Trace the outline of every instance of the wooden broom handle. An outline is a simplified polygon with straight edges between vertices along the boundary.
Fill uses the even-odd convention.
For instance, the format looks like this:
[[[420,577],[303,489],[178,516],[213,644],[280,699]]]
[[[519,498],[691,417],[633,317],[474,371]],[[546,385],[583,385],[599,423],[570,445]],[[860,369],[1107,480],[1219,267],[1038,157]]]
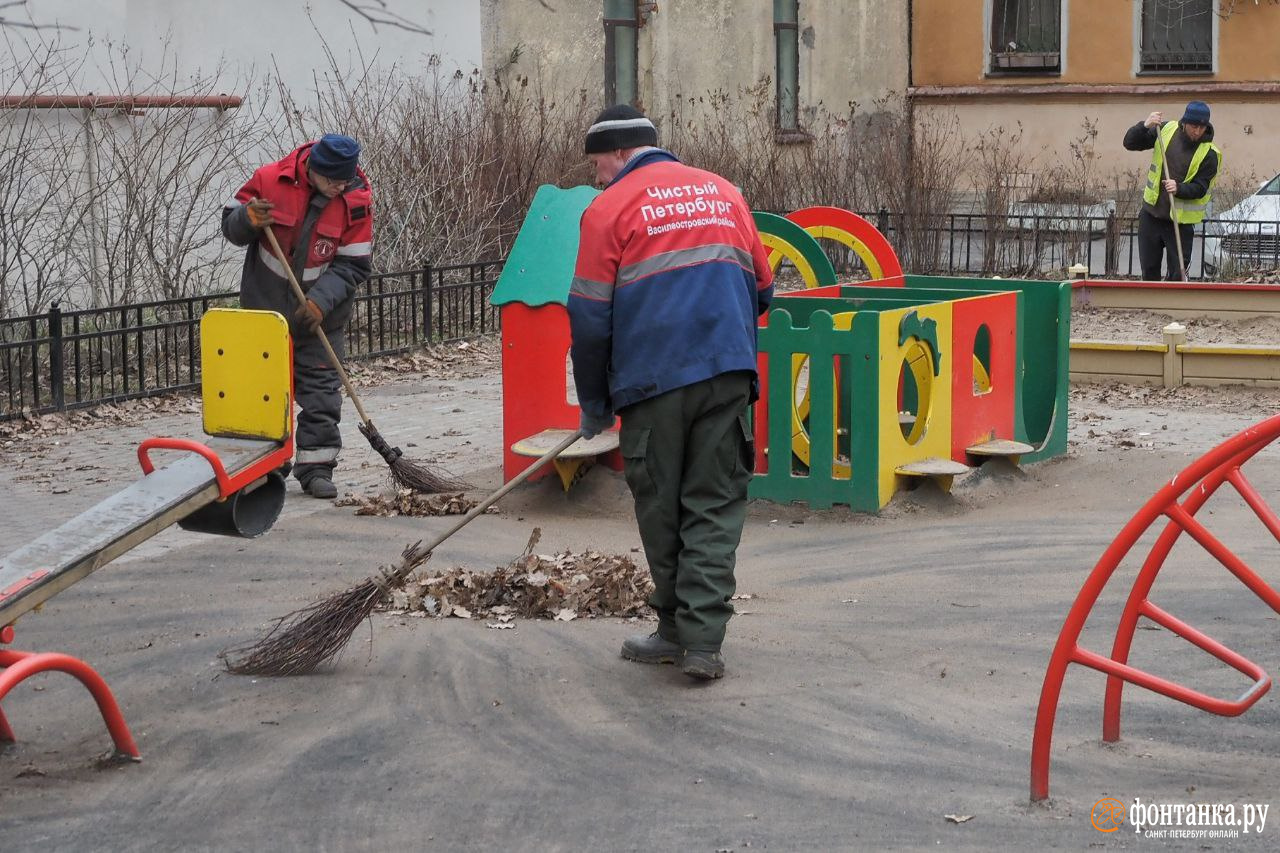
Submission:
[[[555,459],[581,437],[583,433],[579,430],[573,432],[553,448],[545,453],[496,491],[481,501],[447,531],[434,539],[426,546],[416,545],[404,560],[403,565],[407,568],[415,564],[485,511],[489,507],[549,462]]]
[[[362,422],[369,426],[371,422],[341,362],[322,328],[317,328],[316,335],[322,343],[332,364],[337,371],[347,393],[355,407]],[[277,259],[284,269],[300,307],[306,305],[307,299],[270,225],[263,229]]]
[[[1173,191],[1168,193],[1170,204],[1170,217],[1172,222],[1181,279],[1184,282],[1188,281],[1181,241],[1179,224],[1176,218],[1177,208]],[[1166,150],[1163,145],[1161,128],[1157,128],[1156,143],[1160,157],[1164,179],[1169,180],[1170,176],[1167,161]]]

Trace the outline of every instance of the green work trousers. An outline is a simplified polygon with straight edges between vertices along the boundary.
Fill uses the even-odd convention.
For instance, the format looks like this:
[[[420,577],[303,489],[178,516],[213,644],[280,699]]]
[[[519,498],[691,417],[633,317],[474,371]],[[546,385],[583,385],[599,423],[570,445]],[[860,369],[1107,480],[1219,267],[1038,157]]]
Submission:
[[[748,484],[754,464],[754,447],[746,416],[753,377],[749,372],[731,372],[665,393],[622,409],[619,441],[626,479],[633,496],[639,529],[655,588],[649,602],[658,613],[660,637],[693,651],[719,651],[733,610],[730,600],[735,591],[734,568],[745,517]]]

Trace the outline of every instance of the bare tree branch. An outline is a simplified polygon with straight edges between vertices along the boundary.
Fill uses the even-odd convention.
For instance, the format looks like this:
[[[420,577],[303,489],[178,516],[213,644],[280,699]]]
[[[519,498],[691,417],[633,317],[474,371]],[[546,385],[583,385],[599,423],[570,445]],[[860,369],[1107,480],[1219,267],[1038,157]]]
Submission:
[[[29,10],[26,10],[27,0],[8,0],[8,2],[0,2],[0,11],[10,8],[20,7],[27,12],[27,20],[21,21],[0,14],[0,28],[16,28],[36,30],[59,30],[78,31],[79,28],[56,23],[52,24],[42,24],[34,22],[31,18]]]
[[[1220,0],[1218,12],[1219,16],[1224,19],[1228,18],[1236,12],[1238,6],[1242,4],[1242,0]],[[1280,4],[1280,0],[1266,0],[1271,5],[1275,5]],[[1260,0],[1252,0],[1253,6],[1261,5]],[[1243,2],[1249,2],[1249,0],[1243,0]]]
[[[401,15],[388,10],[386,0],[373,0],[361,3],[354,0],[339,0],[342,4],[367,21],[375,31],[380,24],[427,36],[433,35],[431,31]]]

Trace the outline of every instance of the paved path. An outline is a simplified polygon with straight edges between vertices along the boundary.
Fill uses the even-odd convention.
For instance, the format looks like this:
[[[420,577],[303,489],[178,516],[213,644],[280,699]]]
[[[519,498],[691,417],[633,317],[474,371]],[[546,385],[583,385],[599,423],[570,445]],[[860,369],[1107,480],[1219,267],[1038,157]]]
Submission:
[[[112,423],[66,435],[15,442],[14,447],[0,450],[0,516],[6,520],[0,530],[0,553],[7,553],[98,502],[141,475],[134,451],[143,438],[161,435],[197,438],[201,435],[199,410],[182,413],[146,416],[128,426]],[[497,376],[446,381],[404,379],[362,391],[367,410],[382,434],[416,460],[431,460],[457,475],[501,463],[501,381]],[[385,462],[371,450],[358,429],[355,409],[345,401],[342,427],[344,447],[336,480],[341,492],[368,492],[387,482]],[[299,516],[330,508],[328,503],[307,497],[291,478],[283,518]],[[155,555],[156,549],[195,541],[199,536],[174,527],[129,556],[133,557]],[[158,452],[154,458],[162,465],[165,457]]]
[[[727,678],[695,686],[672,668],[633,665],[618,658],[618,642],[647,625],[616,620],[520,621],[515,630],[488,630],[482,621],[377,615],[332,669],[314,677],[272,680],[221,675],[216,652],[251,637],[270,619],[362,577],[414,539],[446,528],[451,519],[366,518],[293,493],[277,528],[255,542],[196,536],[169,541],[163,560],[140,557],[102,570],[19,622],[19,647],[63,650],[90,660],[114,687],[145,757],[141,764],[102,770],[91,761],[108,743],[81,687],[55,674],[20,685],[3,703],[20,741],[0,752],[0,839],[8,850],[721,850],[1048,849],[1052,848],[1273,849],[1280,827],[1274,770],[1280,703],[1270,695],[1239,720],[1212,717],[1130,688],[1120,744],[1098,742],[1103,678],[1073,669],[1059,713],[1050,804],[1028,805],[1028,750],[1041,677],[1062,618],[1090,567],[1130,514],[1193,456],[1265,413],[1179,408],[1176,404],[1108,405],[1095,396],[1072,421],[1073,454],[1029,469],[1025,478],[964,478],[952,498],[900,498],[880,517],[753,503],[739,554],[739,613],[730,626]],[[567,496],[548,481],[513,492],[500,515],[482,518],[437,549],[432,566],[491,567],[520,552],[533,524],[543,528],[542,548],[626,552],[637,544],[625,486],[614,472],[596,467]],[[384,433],[489,485],[498,477],[498,383],[488,380],[377,387],[368,396]],[[132,445],[153,431],[191,432],[187,416],[71,435],[46,462],[104,480],[58,496],[11,456],[0,462],[8,546],[105,493],[132,470]],[[1157,587],[1159,604],[1273,670],[1275,616],[1203,552],[1180,546]],[[1141,839],[1129,825],[1107,836],[1090,826],[1091,805],[1104,796],[1147,803],[1259,803],[1271,806],[1266,832],[1229,840]],[[1132,662],[1221,696],[1238,696],[1244,679],[1165,631],[1143,630]],[[1204,516],[1215,533],[1266,574],[1277,544],[1238,501],[1224,500]],[[372,487],[383,475],[353,430],[345,483]],[[1124,589],[1113,591],[1084,639],[1105,654]],[[1272,451],[1248,470],[1263,495],[1280,494],[1280,461]],[[1275,409],[1276,396],[1257,392],[1256,403]]]

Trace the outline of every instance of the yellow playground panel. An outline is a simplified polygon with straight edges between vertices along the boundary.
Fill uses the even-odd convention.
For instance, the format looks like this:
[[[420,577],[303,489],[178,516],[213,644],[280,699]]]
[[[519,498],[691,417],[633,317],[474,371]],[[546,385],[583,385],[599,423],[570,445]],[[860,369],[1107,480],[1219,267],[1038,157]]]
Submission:
[[[811,439],[805,423],[810,415],[811,399],[809,379],[809,355],[797,353],[792,356],[791,393],[792,407],[792,451],[799,460],[807,466],[811,465]],[[851,466],[848,460],[837,457],[832,464],[832,477],[845,480],[851,476]],[[856,312],[842,312],[832,315],[833,328],[849,332]],[[838,405],[833,409],[833,428],[837,435],[847,435],[849,427],[846,419],[842,422],[842,407]]]
[[[276,312],[239,309],[212,309],[205,314],[201,323],[203,430],[210,435],[282,441],[291,433],[292,367],[291,344],[287,322]]]
[[[952,351],[952,306],[949,301],[883,311],[879,315],[879,354],[877,414],[878,435],[878,489],[880,505],[885,505],[902,483],[898,468],[927,460],[949,460],[951,455],[952,367],[949,355]],[[916,393],[914,420],[903,421],[899,416],[904,388],[913,383]]]

